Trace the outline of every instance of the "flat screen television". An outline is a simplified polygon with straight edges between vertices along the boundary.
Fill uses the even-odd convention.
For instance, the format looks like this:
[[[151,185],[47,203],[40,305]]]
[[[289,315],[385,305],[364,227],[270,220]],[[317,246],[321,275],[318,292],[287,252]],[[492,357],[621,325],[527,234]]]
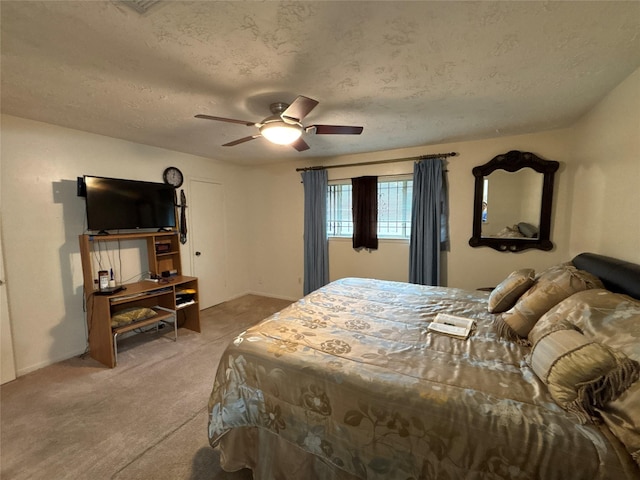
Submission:
[[[160,183],[91,176],[83,176],[82,194],[86,197],[86,203],[88,230],[98,231],[144,229],[159,229],[176,227],[175,201],[175,190],[171,185]]]

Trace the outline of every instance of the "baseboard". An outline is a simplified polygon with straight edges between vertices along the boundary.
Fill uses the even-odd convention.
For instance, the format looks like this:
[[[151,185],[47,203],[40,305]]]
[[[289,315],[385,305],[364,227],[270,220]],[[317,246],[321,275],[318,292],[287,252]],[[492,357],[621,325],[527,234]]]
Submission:
[[[16,377],[20,377],[35,371],[54,364],[82,355],[86,350],[84,349],[75,353],[62,355],[56,357],[24,368],[16,369]]]
[[[295,298],[287,296],[275,295],[274,294],[257,292],[252,291],[251,294],[256,295],[268,297],[277,299],[290,301],[293,302],[297,301],[301,298]]]
[[[82,355],[86,351],[83,349],[74,353],[70,353],[58,356],[21,369],[16,369],[16,378],[26,375],[35,371],[54,364],[60,362]],[[236,294],[224,301],[231,301],[246,295],[253,295],[295,302],[300,299],[286,296],[276,295],[267,292],[263,292],[251,290]]]
[[[272,298],[294,302],[300,299],[298,298],[294,298],[286,296],[276,295],[269,293],[250,290],[230,297],[227,301],[231,301],[246,295],[253,295],[265,297]]]

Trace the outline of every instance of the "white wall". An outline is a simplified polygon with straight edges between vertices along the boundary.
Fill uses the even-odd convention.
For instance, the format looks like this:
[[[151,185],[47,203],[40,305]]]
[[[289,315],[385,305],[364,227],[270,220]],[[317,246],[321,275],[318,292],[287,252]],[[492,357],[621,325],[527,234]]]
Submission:
[[[456,151],[461,155],[448,159],[451,250],[447,255],[446,285],[464,288],[475,288],[494,285],[514,269],[526,266],[541,269],[566,259],[568,255],[569,221],[567,188],[568,180],[562,173],[566,167],[561,167],[556,179],[555,209],[551,236],[557,248],[550,252],[535,250],[508,254],[495,251],[486,247],[472,248],[467,244],[472,232],[474,178],[471,172],[473,167],[485,163],[496,155],[513,149],[533,152],[544,158],[567,163],[571,161],[567,139],[571,137],[570,131],[562,130],[535,134],[357,155],[322,161],[323,165],[351,163],[417,156],[423,154]],[[279,296],[296,298],[302,295],[302,287],[290,281],[289,275],[302,276],[303,188],[296,168],[309,165],[301,162],[290,162],[274,166],[265,166],[253,172],[254,191],[259,192],[252,200],[254,213],[261,223],[260,229],[266,233],[259,241],[259,252],[253,263],[253,273],[262,279],[261,291],[276,292]],[[349,241],[330,240],[330,280],[346,276],[371,276],[384,279],[406,281],[408,277],[408,242],[383,241],[376,252],[354,251]],[[388,175],[412,173],[413,163],[409,162],[334,169],[329,169],[329,179],[346,178],[363,175]],[[286,251],[287,272],[282,270],[282,258]],[[276,197],[281,199],[275,209],[273,204]]]
[[[569,130],[557,130],[548,132],[447,145],[444,151],[451,150],[460,152],[460,156],[451,160],[449,171],[451,213],[450,217],[451,237],[451,250],[448,256],[448,286],[474,289],[485,286],[494,286],[514,269],[528,267],[540,270],[567,259],[569,231],[566,223],[571,213],[567,209],[568,199],[566,188],[568,180],[564,172],[571,161],[566,140],[570,135]],[[505,153],[511,150],[516,150],[532,152],[544,159],[560,161],[561,165],[555,176],[555,184],[551,230],[551,237],[554,247],[552,251],[528,250],[516,253],[507,253],[499,252],[487,247],[472,248],[467,244],[472,232],[474,178],[471,172],[474,167],[485,163],[500,153]]]
[[[247,176],[247,186],[244,191],[249,193],[250,214],[245,220],[252,225],[252,247],[250,251],[249,286],[253,292],[288,299],[296,299],[302,296],[303,264],[303,193],[300,174],[295,172],[293,164],[287,162],[269,167],[254,168]]]
[[[227,210],[229,238],[228,262],[235,267],[229,270],[226,297],[233,297],[247,292],[247,263],[245,252],[250,249],[246,223],[234,220],[247,217],[246,202],[239,184],[245,168],[230,166],[216,161],[9,116],[2,115],[2,218],[6,277],[17,370],[19,375],[83,352],[85,348],[86,329],[83,310],[82,275],[79,254],[78,235],[83,233],[86,226],[84,200],[76,196],[76,177],[85,174],[162,182],[162,172],[169,165],[179,166],[187,178],[206,178],[224,183],[228,188]],[[129,272],[145,268],[145,255],[127,247],[123,258]],[[188,244],[183,247],[183,271],[190,274]],[[185,182],[185,192],[189,199],[188,182]]]
[[[532,267],[538,270],[570,259],[580,252],[589,251],[640,262],[640,110],[640,68],[608,95],[574,127],[552,131],[483,140],[427,146],[343,157],[315,163],[325,165],[410,157],[426,154],[455,151],[461,155],[448,159],[451,249],[445,260],[444,284],[455,287],[472,288],[495,285],[514,269]],[[474,179],[471,169],[508,150],[530,151],[545,159],[560,161],[560,167],[555,176],[551,237],[555,247],[550,251],[528,250],[517,253],[501,253],[487,247],[471,248],[468,244],[472,229]],[[302,286],[294,280],[303,276],[302,232],[303,228],[303,189],[296,168],[310,166],[314,162],[289,162],[254,170],[251,176],[256,194],[251,201],[254,217],[260,220],[260,231],[252,262],[253,288],[287,298],[302,296]],[[345,276],[372,276],[385,279],[404,280],[408,277],[408,246],[406,242],[384,242],[376,252],[354,251],[349,241],[332,240],[329,247],[331,280]],[[329,170],[329,179],[369,175],[389,175],[412,172],[412,162]]]
[[[293,299],[301,297],[303,293],[303,237],[304,193],[300,174],[295,168],[307,166],[298,160],[254,168],[250,174],[251,210],[250,220],[255,228],[250,271],[250,289],[257,293],[266,293],[280,298]],[[381,241],[381,249],[374,252],[353,252],[350,240],[330,240],[330,276],[332,280],[346,276],[372,276],[385,279],[407,281],[408,250],[406,242]],[[411,162],[407,164],[391,164],[367,167],[366,174],[377,175],[390,175],[412,172]],[[357,176],[360,169],[354,168],[329,169],[329,180]],[[341,163],[351,163],[353,157],[345,157]],[[366,157],[384,156],[385,152]]]
[[[570,253],[575,254],[585,250],[640,263],[640,69],[638,69],[607,96],[575,126],[574,160],[569,174],[572,191]]]
[[[86,334],[82,302],[82,280],[77,237],[84,230],[84,203],[76,194],[76,177],[85,174],[160,181],[165,166],[177,165],[188,178],[208,179],[226,184],[228,272],[226,299],[250,292],[292,299],[302,296],[303,260],[303,188],[296,168],[310,164],[298,161],[250,169],[227,165],[216,161],[3,115],[1,155],[1,204],[6,277],[17,370],[19,375],[84,351]],[[540,269],[568,259],[582,251],[594,251],[640,263],[640,191],[637,186],[640,175],[640,69],[607,96],[574,127],[561,130],[485,140],[437,145],[329,159],[322,164],[345,163],[415,156],[423,154],[454,151],[461,154],[449,160],[449,173],[451,249],[445,260],[445,283],[450,286],[469,288],[494,285],[515,268],[528,267]],[[485,247],[470,248],[474,178],[470,170],[497,155],[514,149],[528,151],[562,163],[556,175],[551,237],[556,247],[550,252],[533,250],[517,253],[501,253]],[[346,276],[368,276],[398,280],[407,279],[408,249],[406,242],[382,242],[378,252],[355,252],[348,241],[330,242],[331,279]],[[403,163],[329,170],[330,178],[411,173],[412,163]],[[184,261],[184,271],[189,274],[190,261]]]

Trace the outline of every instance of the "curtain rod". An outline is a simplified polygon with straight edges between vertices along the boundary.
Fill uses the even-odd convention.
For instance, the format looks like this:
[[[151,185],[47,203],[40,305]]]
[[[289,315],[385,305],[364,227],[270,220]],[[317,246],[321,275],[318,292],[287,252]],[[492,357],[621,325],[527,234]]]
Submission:
[[[323,166],[306,167],[302,168],[296,168],[296,171],[301,172],[299,171],[319,170],[335,168],[350,167],[379,164],[392,163],[407,161],[417,161],[429,159],[452,157],[457,156],[458,152],[448,152],[450,153],[433,154],[414,157],[403,158],[384,160],[364,162],[358,163]]]

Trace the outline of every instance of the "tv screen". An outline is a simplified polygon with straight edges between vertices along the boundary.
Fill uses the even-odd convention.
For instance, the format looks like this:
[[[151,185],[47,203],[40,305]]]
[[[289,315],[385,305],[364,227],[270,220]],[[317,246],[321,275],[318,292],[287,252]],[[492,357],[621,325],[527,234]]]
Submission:
[[[176,226],[175,205],[175,191],[172,186],[160,183],[90,176],[84,175],[84,191],[86,198],[88,229],[97,231],[139,229],[151,229],[172,228]]]

